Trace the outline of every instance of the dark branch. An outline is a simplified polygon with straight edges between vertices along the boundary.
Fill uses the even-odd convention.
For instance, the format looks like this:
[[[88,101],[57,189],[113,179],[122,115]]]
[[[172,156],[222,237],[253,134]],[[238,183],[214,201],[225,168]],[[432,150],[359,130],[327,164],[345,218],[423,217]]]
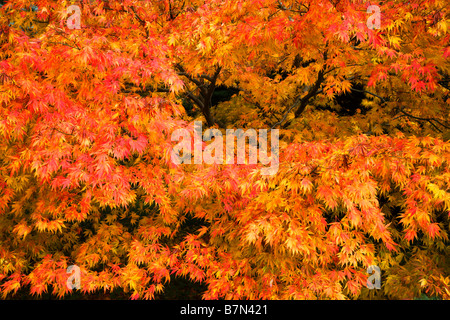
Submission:
[[[299,96],[294,103],[284,114],[281,120],[274,124],[272,127],[273,128],[283,123],[287,117],[287,116],[293,109],[297,108],[294,114],[295,118],[298,118],[305,109],[309,100],[313,97],[320,93],[319,90],[320,87],[325,78],[326,71],[325,67],[319,71],[317,80],[312,87],[310,87],[306,95],[302,97]],[[326,49],[323,56],[324,58],[324,64],[327,59],[327,51]],[[288,122],[282,127],[286,128],[290,122]]]
[[[398,110],[404,114],[402,115],[407,116],[411,118],[416,120],[429,122],[430,124],[440,132],[443,132],[432,122],[435,121],[442,126],[448,129],[450,129],[450,127],[447,126],[441,123],[441,122],[434,118],[423,118],[411,115],[405,111],[403,106]]]

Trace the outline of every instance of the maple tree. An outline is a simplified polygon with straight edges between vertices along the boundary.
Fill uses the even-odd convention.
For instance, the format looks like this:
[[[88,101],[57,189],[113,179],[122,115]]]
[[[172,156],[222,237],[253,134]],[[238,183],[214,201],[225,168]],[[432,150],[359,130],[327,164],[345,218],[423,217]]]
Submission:
[[[448,2],[434,0],[388,1],[377,4],[382,12],[381,29],[371,29],[366,26],[368,1],[246,0],[79,1],[19,0],[6,2],[0,9],[0,288],[4,299],[24,290],[37,297],[48,291],[60,298],[72,294],[66,285],[68,265],[80,266],[82,293],[111,292],[120,287],[132,298],[153,299],[179,276],[207,285],[202,299],[353,299],[377,296],[407,300],[424,294],[449,298],[450,132],[449,112],[450,46]],[[279,170],[274,176],[261,176],[258,165],[175,164],[171,161],[172,133],[181,127],[193,131],[193,120],[203,120],[206,126],[217,128],[280,128]],[[378,265],[382,272],[382,293],[366,289],[367,266]],[[81,8],[81,29],[69,29],[67,7],[74,3]],[[226,88],[235,93],[224,101],[213,103],[218,88]],[[348,98],[360,94],[359,105],[348,105]]]

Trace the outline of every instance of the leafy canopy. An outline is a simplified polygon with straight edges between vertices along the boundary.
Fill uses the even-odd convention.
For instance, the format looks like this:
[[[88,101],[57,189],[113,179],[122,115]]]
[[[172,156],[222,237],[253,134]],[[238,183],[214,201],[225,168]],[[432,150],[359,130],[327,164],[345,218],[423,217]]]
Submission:
[[[48,291],[60,297],[71,294],[66,285],[68,265],[76,264],[81,270],[81,293],[111,292],[121,287],[131,298],[153,299],[177,276],[206,284],[205,299],[348,299],[381,296],[389,298],[415,298],[424,293],[449,299],[449,264],[450,154],[449,91],[450,21],[448,1],[385,1],[379,4],[382,16],[381,29],[368,29],[367,1],[252,0],[68,1],[18,0],[5,2],[0,11],[0,288],[4,298],[23,290],[37,297]],[[184,127],[193,133],[193,119],[215,128],[280,128],[280,168],[275,176],[260,176],[259,165],[175,165],[171,160],[171,132]],[[382,271],[382,294],[366,289],[367,266],[376,264]],[[81,8],[81,29],[69,29],[67,8],[73,3]],[[233,93],[227,99],[216,101],[219,87]]]

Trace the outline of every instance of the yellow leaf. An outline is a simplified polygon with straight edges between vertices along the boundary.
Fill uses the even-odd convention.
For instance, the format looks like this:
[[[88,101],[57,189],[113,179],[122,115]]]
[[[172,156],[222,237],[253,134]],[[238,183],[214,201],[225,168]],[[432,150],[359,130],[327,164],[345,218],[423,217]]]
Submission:
[[[422,287],[425,287],[427,284],[427,280],[425,279],[421,279],[419,282]]]

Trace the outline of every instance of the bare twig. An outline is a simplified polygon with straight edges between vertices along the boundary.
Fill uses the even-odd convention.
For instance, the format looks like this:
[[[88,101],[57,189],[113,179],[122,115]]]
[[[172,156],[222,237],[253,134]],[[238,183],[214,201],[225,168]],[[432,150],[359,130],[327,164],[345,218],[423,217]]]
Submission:
[[[435,118],[425,118],[414,116],[410,114],[405,111],[403,106],[399,108],[400,111],[403,115],[393,118],[396,119],[399,117],[406,116],[416,120],[429,122],[430,124],[440,132],[443,132],[432,122],[434,121],[438,124],[445,128],[450,129],[450,127],[445,125]],[[353,91],[361,92],[369,94],[374,96],[380,99],[383,103],[387,103],[388,99],[384,98],[379,95],[369,91],[365,90],[351,89]]]
[[[400,107],[400,112],[402,112],[404,114],[400,116],[407,116],[411,118],[416,120],[429,122],[430,124],[440,132],[443,132],[432,122],[435,121],[442,126],[448,129],[450,128],[450,127],[447,126],[443,124],[438,120],[434,118],[425,118],[414,116],[404,111],[404,106]]]
[[[383,103],[387,102],[387,99],[384,98],[376,94],[366,90],[362,90],[351,88],[350,90],[358,92],[366,93],[374,96],[380,99]]]

